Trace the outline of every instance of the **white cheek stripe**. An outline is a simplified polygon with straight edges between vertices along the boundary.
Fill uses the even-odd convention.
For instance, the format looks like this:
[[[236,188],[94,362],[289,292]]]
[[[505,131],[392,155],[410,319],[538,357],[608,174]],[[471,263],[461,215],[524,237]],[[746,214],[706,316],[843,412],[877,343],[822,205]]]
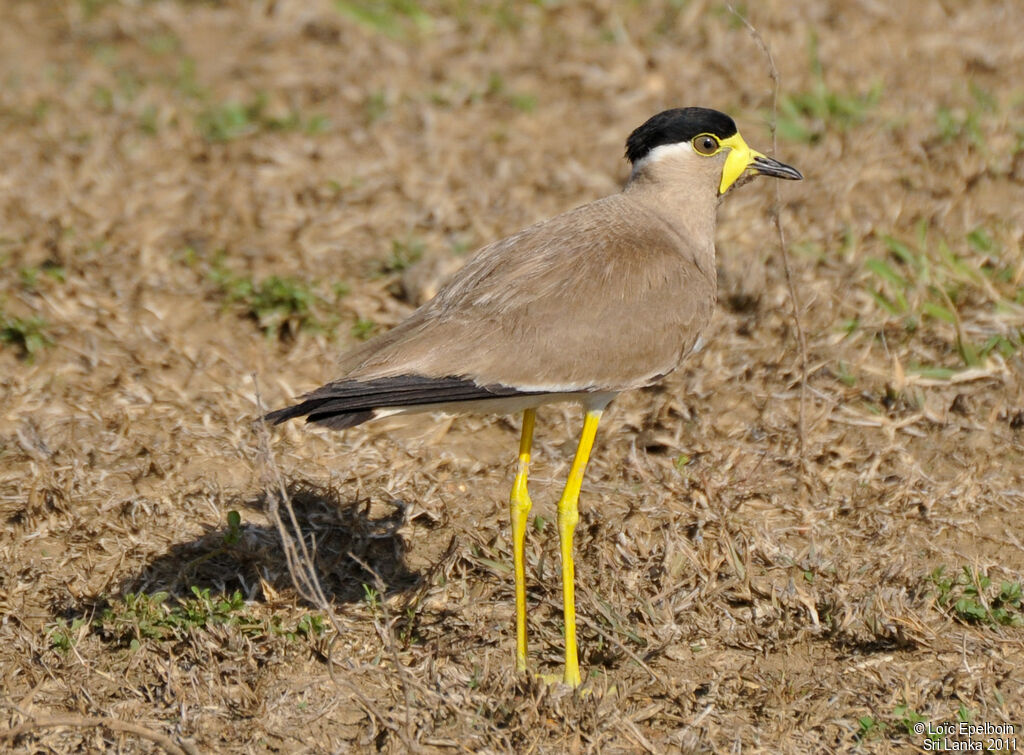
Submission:
[[[632,173],[635,174],[646,165],[651,162],[659,161],[681,153],[695,153],[689,141],[684,141],[671,144],[666,144],[660,145],[649,151],[641,160],[634,164]]]

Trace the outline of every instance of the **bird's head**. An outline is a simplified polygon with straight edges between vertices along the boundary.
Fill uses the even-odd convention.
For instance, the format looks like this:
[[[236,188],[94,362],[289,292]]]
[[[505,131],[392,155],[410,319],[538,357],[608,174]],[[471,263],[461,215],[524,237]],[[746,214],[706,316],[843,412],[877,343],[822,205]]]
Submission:
[[[720,111],[705,108],[689,107],[666,110],[652,117],[629,136],[626,143],[626,157],[632,163],[634,177],[657,166],[671,169],[699,185],[717,186],[717,195],[723,195],[744,175],[764,175],[798,181],[804,177],[798,170],[750,148],[739,133],[734,120]]]

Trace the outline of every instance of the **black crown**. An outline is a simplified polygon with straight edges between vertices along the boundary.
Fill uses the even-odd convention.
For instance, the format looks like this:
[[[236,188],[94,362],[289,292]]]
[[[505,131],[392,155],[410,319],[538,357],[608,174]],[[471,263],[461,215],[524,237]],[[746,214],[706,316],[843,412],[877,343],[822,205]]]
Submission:
[[[631,163],[635,164],[649,154],[651,150],[659,146],[689,141],[698,134],[709,133],[723,139],[729,138],[738,132],[735,123],[728,115],[712,109],[693,107],[666,110],[653,116],[642,125],[632,132],[626,143],[626,157]]]

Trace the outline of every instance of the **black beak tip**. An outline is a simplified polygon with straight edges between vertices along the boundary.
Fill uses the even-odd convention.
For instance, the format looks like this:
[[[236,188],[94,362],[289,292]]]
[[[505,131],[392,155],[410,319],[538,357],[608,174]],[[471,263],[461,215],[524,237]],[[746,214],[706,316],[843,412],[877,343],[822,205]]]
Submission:
[[[753,161],[752,167],[760,174],[790,180],[803,180],[803,174],[795,168],[771,158],[758,156]]]

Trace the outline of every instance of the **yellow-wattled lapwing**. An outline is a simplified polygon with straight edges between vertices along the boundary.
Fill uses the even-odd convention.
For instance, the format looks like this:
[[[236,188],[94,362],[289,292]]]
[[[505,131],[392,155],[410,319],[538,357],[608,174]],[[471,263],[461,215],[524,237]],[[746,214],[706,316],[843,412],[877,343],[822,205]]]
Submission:
[[[299,404],[266,415],[274,423],[305,416],[305,421],[340,430],[383,416],[415,412],[524,412],[517,471],[510,497],[516,601],[516,665],[523,671],[527,664],[524,540],[531,503],[526,487],[536,408],[551,402],[577,401],[585,410],[582,433],[556,513],[561,551],[565,635],[564,683],[579,686],[574,601],[573,533],[578,520],[578,496],[602,411],[619,392],[655,384],[680,366],[711,317],[716,298],[715,226],[719,199],[745,174],[801,180],[801,172],[749,148],[730,117],[715,110],[691,107],[660,112],[634,131],[625,144],[632,172],[622,192],[582,206],[483,247],[432,299],[399,324],[341,358],[340,377],[304,396]]]

